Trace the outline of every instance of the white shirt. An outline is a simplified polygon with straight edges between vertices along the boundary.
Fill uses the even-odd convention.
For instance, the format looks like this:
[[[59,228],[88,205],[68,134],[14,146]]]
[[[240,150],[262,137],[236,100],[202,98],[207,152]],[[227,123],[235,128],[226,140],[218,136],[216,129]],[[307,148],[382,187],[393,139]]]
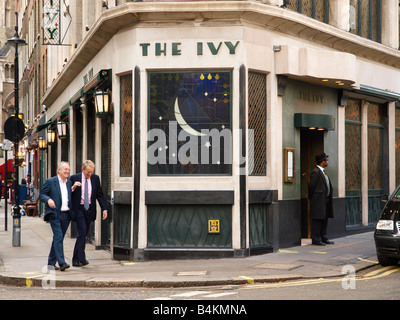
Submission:
[[[68,192],[67,187],[66,185],[67,181],[64,182],[60,177],[59,175],[58,177],[59,183],[61,191],[61,198],[62,200],[61,211],[68,211],[70,210],[68,200]]]
[[[328,196],[330,193],[330,188],[329,179],[324,170],[324,168],[318,165],[316,166],[323,172],[326,182],[328,191],[327,194]]]

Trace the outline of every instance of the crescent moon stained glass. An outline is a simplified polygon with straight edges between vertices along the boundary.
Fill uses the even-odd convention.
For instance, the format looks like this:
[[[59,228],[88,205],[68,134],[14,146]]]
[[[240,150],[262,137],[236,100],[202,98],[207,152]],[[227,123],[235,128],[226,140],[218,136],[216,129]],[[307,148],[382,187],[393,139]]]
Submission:
[[[149,163],[149,175],[180,174],[196,174],[200,175],[217,174],[230,174],[232,161],[231,152],[231,112],[231,71],[189,71],[187,72],[149,72],[149,130],[158,129],[159,135],[156,140],[157,148],[151,146],[154,142],[149,141],[148,156],[163,160]]]

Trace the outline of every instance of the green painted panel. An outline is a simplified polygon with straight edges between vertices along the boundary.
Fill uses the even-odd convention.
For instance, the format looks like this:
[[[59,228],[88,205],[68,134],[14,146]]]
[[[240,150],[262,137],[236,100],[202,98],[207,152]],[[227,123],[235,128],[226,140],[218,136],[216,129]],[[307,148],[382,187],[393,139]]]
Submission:
[[[232,205],[148,205],[148,248],[232,248]],[[220,220],[220,233],[216,234],[208,234],[208,220]]]
[[[118,246],[130,247],[131,231],[131,205],[123,204],[115,204],[114,230],[114,244]]]
[[[262,246],[270,245],[268,238],[268,212],[267,208],[268,208],[267,204],[249,204],[249,220],[250,226],[249,224],[250,246],[252,248]]]

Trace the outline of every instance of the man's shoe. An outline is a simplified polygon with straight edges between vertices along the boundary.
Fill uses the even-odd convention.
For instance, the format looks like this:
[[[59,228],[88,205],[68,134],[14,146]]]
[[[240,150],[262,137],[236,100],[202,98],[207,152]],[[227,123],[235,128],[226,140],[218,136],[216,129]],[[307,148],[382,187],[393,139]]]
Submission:
[[[85,266],[89,264],[90,263],[86,260],[80,262],[81,266]]]
[[[82,266],[81,262],[74,262],[71,264],[75,267],[82,267]]]
[[[321,246],[325,246],[325,243],[321,242],[312,242],[313,245]]]
[[[60,271],[64,271],[70,267],[70,265],[66,263],[64,263],[60,265]]]
[[[329,244],[334,244],[334,242],[327,239],[322,241],[324,242],[322,243]]]

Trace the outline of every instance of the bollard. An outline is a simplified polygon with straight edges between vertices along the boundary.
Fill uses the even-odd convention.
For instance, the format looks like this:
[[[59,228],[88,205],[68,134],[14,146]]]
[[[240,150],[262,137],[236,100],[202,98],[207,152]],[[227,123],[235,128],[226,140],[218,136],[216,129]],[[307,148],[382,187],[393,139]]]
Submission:
[[[20,216],[14,215],[13,218],[13,232],[12,243],[13,247],[18,247],[20,246],[21,234],[21,228],[20,224],[21,218]]]

